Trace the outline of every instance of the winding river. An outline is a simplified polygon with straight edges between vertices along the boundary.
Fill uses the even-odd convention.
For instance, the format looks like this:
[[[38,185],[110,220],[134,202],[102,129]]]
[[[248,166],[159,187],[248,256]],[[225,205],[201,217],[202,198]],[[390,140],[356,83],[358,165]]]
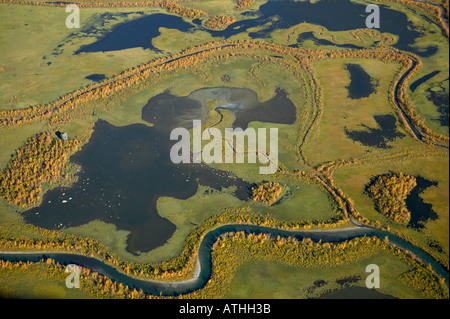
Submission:
[[[199,247],[197,266],[193,278],[187,280],[174,282],[138,279],[127,275],[113,267],[95,258],[76,254],[52,252],[0,252],[0,259],[11,261],[25,261],[38,262],[43,258],[51,258],[63,265],[77,264],[103,275],[115,281],[120,282],[132,288],[142,289],[143,293],[160,296],[175,296],[189,293],[202,288],[206,284],[212,273],[211,253],[212,247],[219,237],[231,232],[243,232],[247,234],[268,234],[274,237],[292,237],[298,239],[309,238],[316,242],[339,242],[365,236],[375,236],[383,240],[387,236],[390,243],[400,248],[411,252],[426,264],[430,264],[432,268],[440,277],[444,278],[448,288],[449,283],[449,276],[447,270],[439,263],[423,250],[390,233],[363,226],[358,226],[342,229],[299,231],[291,231],[253,225],[237,224],[231,224],[218,227],[208,232],[204,237]]]

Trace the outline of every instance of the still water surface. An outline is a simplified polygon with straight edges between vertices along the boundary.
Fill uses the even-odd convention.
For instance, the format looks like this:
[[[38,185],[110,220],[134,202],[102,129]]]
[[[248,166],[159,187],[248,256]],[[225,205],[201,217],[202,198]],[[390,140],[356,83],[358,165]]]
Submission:
[[[323,26],[330,31],[345,31],[366,28],[365,21],[368,13],[365,13],[366,5],[352,2],[348,0],[323,0],[313,3],[306,1],[280,0],[271,0],[261,6],[257,12],[249,11],[243,15],[248,18],[229,25],[225,30],[218,31],[206,29],[196,21],[189,23],[179,17],[167,14],[154,14],[120,24],[93,43],[82,47],[76,53],[120,50],[138,47],[161,51],[153,46],[152,40],[160,35],[159,28],[163,27],[178,30],[182,32],[194,32],[198,30],[208,32],[214,37],[227,39],[235,35],[246,33],[253,39],[262,39],[269,38],[271,33],[276,30],[289,28],[304,22]],[[379,31],[383,33],[390,33],[398,36],[399,40],[394,46],[399,49],[413,52],[424,57],[432,55],[438,51],[434,45],[420,50],[414,47],[415,40],[430,31],[422,30],[409,21],[404,13],[390,9],[379,3],[382,21]],[[259,31],[251,31],[252,28],[259,28]],[[352,44],[348,48],[355,48]],[[298,39],[302,42],[302,36]]]
[[[200,184],[220,191],[224,188],[236,187],[235,196],[242,201],[248,200],[251,189],[251,184],[229,172],[215,169],[203,164],[174,164],[170,158],[170,151],[175,141],[170,141],[170,131],[176,127],[192,128],[192,121],[196,119],[205,120],[207,115],[206,100],[219,99],[225,101],[221,107],[225,108],[229,107],[236,112],[236,122],[247,125],[252,120],[287,123],[296,121],[295,107],[284,91],[280,90],[272,100],[265,103],[259,103],[255,92],[247,89],[233,88],[209,88],[195,91],[188,97],[178,97],[165,92],[150,99],[142,111],[142,118],[155,126],[140,124],[117,127],[101,120],[96,123],[90,141],[77,153],[70,160],[81,167],[77,181],[70,187],[60,187],[49,191],[45,194],[41,205],[23,213],[26,222],[49,229],[59,229],[79,226],[98,219],[115,225],[118,229],[130,231],[127,241],[127,250],[133,253],[146,252],[163,245],[172,235],[176,228],[173,223],[159,215],[156,208],[157,199],[162,196],[180,199],[187,199],[195,195]],[[274,111],[281,108],[281,115],[273,115]],[[267,113],[260,110],[253,112],[259,106]]]

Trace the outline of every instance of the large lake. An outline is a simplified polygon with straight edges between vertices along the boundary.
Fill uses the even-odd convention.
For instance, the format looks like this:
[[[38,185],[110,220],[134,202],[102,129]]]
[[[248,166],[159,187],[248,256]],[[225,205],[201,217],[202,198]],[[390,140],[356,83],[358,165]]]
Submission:
[[[278,90],[276,95],[272,100],[265,103],[259,103],[255,92],[247,89],[233,88],[209,88],[196,91],[187,97],[178,97],[166,92],[151,98],[142,110],[142,118],[154,125],[135,124],[122,127],[116,127],[101,119],[95,124],[94,131],[88,143],[77,153],[69,159],[82,167],[77,180],[71,187],[60,187],[49,191],[44,195],[42,204],[24,213],[25,221],[44,228],[57,229],[82,225],[97,219],[116,225],[118,229],[130,231],[127,241],[127,250],[133,253],[149,251],[164,244],[172,235],[176,228],[174,224],[159,215],[156,208],[157,199],[162,196],[184,199],[192,197],[197,191],[199,185],[204,185],[219,190],[233,186],[237,187],[234,196],[243,201],[248,200],[251,184],[227,171],[213,169],[203,164],[174,164],[170,159],[170,150],[176,141],[170,141],[170,131],[176,127],[192,128],[193,120],[205,120],[208,113],[205,101],[218,99],[226,101],[221,108],[236,106],[236,120],[246,124],[254,120],[276,122],[277,118],[270,116],[265,118],[260,111],[255,112],[253,119],[251,110],[260,106],[270,114],[279,107],[289,110],[280,112],[290,118],[277,117],[281,123],[296,121],[295,107],[283,90]]]

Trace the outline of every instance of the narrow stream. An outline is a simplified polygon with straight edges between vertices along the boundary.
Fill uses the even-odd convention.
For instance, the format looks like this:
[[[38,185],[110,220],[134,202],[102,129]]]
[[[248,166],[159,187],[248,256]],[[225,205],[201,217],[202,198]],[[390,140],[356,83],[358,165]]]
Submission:
[[[447,270],[439,263],[423,250],[388,232],[365,227],[356,227],[339,230],[295,231],[283,230],[259,226],[245,225],[238,224],[221,226],[208,232],[205,236],[200,245],[198,254],[199,258],[195,276],[191,279],[177,282],[146,280],[137,279],[125,274],[95,258],[68,253],[22,252],[0,252],[0,259],[11,261],[26,261],[37,262],[44,258],[51,258],[63,265],[72,264],[77,264],[97,272],[109,278],[114,281],[123,283],[131,288],[141,289],[146,294],[166,296],[175,296],[195,291],[202,288],[207,282],[212,273],[211,250],[213,245],[221,235],[231,232],[243,232],[247,234],[268,234],[274,237],[292,237],[298,239],[309,238],[316,242],[339,242],[365,236],[375,236],[381,239],[388,237],[389,242],[400,248],[411,252],[426,264],[430,264],[432,268],[440,277],[444,278],[448,288],[449,276]]]

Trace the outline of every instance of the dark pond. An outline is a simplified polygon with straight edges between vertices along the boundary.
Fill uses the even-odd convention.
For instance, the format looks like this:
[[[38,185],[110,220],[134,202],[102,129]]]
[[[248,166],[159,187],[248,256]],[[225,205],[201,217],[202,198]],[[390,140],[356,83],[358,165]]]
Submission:
[[[351,44],[337,44],[332,42],[328,40],[322,39],[315,37],[314,32],[306,32],[299,34],[299,35],[297,39],[297,44],[293,45],[290,46],[295,47],[301,47],[305,41],[309,40],[313,41],[314,44],[318,45],[329,46],[333,46],[346,48],[357,49],[362,49],[362,47],[360,46],[355,45]]]
[[[105,74],[91,74],[91,75],[84,77],[87,79],[91,80],[95,82],[99,82],[103,81],[106,77],[105,78]]]
[[[206,31],[215,37],[226,38],[245,32],[252,28],[263,27],[260,31],[249,32],[249,36],[254,39],[268,38],[272,32],[278,29],[286,29],[304,22],[321,25],[331,31],[344,31],[365,28],[365,20],[367,16],[365,12],[366,5],[354,3],[349,0],[323,0],[313,3],[306,1],[278,0],[271,0],[260,6],[259,11],[243,13],[248,19],[238,21],[228,26],[225,30],[217,31],[203,28],[196,19],[194,23],[188,23],[178,17],[167,14],[155,14],[117,25],[108,33],[92,44],[83,47],[75,53],[120,50],[135,47],[140,47],[157,50],[151,43],[152,39],[160,35],[159,26],[187,32],[198,30]],[[414,24],[408,21],[406,15],[400,12],[389,9],[383,5],[379,5],[382,18],[380,32],[388,32],[399,36],[399,40],[394,46],[400,49],[410,51],[423,56],[428,56],[433,54],[437,51],[436,47],[429,47],[424,52],[411,47],[417,38],[423,35],[422,30],[418,31]]]
[[[424,202],[420,195],[428,188],[432,186],[437,186],[438,183],[434,181],[430,181],[426,179],[421,176],[416,176],[417,185],[411,192],[405,200],[407,208],[411,214],[411,218],[408,227],[414,228],[420,230],[425,227],[425,222],[429,220],[434,220],[438,219],[437,213],[432,209],[432,205]]]
[[[356,130],[350,131],[345,128],[345,132],[347,136],[353,140],[358,142],[366,146],[381,148],[387,149],[392,147],[387,143],[393,141],[397,138],[401,138],[405,136],[404,134],[397,131],[396,118],[394,115],[387,114],[385,115],[375,115],[374,118],[380,128],[371,128],[364,124],[359,124],[366,129],[364,130]]]
[[[373,289],[363,287],[355,286],[350,286],[352,287],[347,287],[329,292],[325,293],[317,299],[398,299],[398,298],[388,295],[383,294]]]
[[[313,3],[306,1],[272,0],[260,6],[257,18],[239,21],[231,25],[223,31],[211,31],[211,35],[229,37],[238,34],[252,28],[262,26],[270,22],[271,23],[260,31],[248,33],[253,39],[270,37],[270,33],[278,29],[285,29],[304,22],[323,26],[330,31],[344,31],[365,28],[365,21],[367,14],[365,13],[366,5],[354,3],[348,0],[323,0]],[[406,15],[400,12],[389,9],[383,5],[379,5],[382,21],[379,32],[388,32],[399,36],[399,40],[395,46],[400,49],[405,50],[412,51],[418,54],[431,54],[427,51],[421,52],[409,46],[414,44],[416,38],[422,35],[412,23],[408,22]]]
[[[97,121],[91,139],[82,149],[71,158],[73,162],[83,167],[78,180],[71,188],[57,188],[46,193],[41,206],[31,209],[24,214],[25,221],[45,228],[56,229],[81,225],[97,219],[116,225],[118,229],[123,229],[131,232],[127,239],[127,250],[131,252],[148,251],[165,243],[172,235],[175,230],[175,225],[158,215],[156,208],[156,200],[163,195],[181,199],[187,199],[195,194],[199,184],[206,185],[219,190],[223,187],[237,186],[236,196],[243,200],[247,200],[248,184],[241,179],[232,176],[227,172],[212,169],[205,165],[194,164],[174,165],[170,159],[170,146],[169,135],[145,125],[138,124],[121,127],[116,127],[104,121]]]
[[[234,128],[239,127],[245,130],[250,122],[257,121],[269,123],[292,124],[296,121],[296,108],[293,102],[288,97],[286,90],[278,89],[275,96],[271,99],[263,103],[259,103],[255,92],[252,93],[255,104],[250,108],[244,108],[235,112],[236,119],[233,125]],[[236,100],[236,96],[231,96],[232,100]]]
[[[437,87],[432,89],[430,87],[427,91],[427,99],[433,103],[437,108],[437,109],[440,114],[439,118],[437,120],[441,126],[449,127],[449,100],[448,83],[446,87],[443,82],[448,82],[448,79],[440,83],[440,87],[438,89]]]
[[[207,102],[211,100],[224,102],[215,106],[215,111],[222,115],[221,110],[227,110],[233,112],[236,118],[233,124],[233,128],[241,128],[245,130],[250,122],[255,121],[271,123],[288,124],[293,124],[296,120],[296,108],[285,90],[277,89],[274,97],[268,101],[263,103],[259,102],[257,95],[253,90],[242,88],[236,88],[219,87],[215,88],[206,88],[197,90],[185,97],[178,97],[166,92],[151,99],[142,112],[142,118],[151,123],[156,119],[155,127],[167,127],[168,123],[173,121],[173,115],[178,113],[177,120],[181,122],[176,125],[191,123],[193,119],[200,119],[204,121],[208,115]],[[168,107],[170,111],[164,113],[164,118],[156,115],[160,110]]]
[[[246,111],[255,97],[251,90],[223,88],[197,90],[189,97],[177,97],[165,92],[150,99],[142,111],[142,117],[145,121],[153,123],[153,128],[139,123],[118,128],[100,119],[96,124],[90,140],[78,153],[71,157],[71,161],[83,167],[72,187],[56,188],[45,194],[41,205],[24,213],[25,221],[44,228],[57,229],[82,225],[97,219],[116,225],[118,229],[129,230],[130,234],[127,239],[127,250],[133,253],[148,251],[164,244],[172,235],[175,230],[175,225],[158,215],[156,208],[157,199],[162,196],[186,199],[194,195],[197,191],[199,183],[220,191],[223,187],[237,186],[235,196],[244,201],[249,198],[250,184],[228,172],[214,169],[202,164],[173,164],[170,158],[170,148],[178,141],[170,141],[170,131],[176,127],[192,128],[194,119],[205,120],[208,112],[203,100],[216,93],[220,96],[229,96],[234,105],[241,105],[243,116],[236,117],[251,121],[250,113]],[[274,105],[263,104],[268,109],[290,102],[281,89],[273,101]],[[255,120],[262,120],[257,115]]]
[[[82,47],[74,54],[78,54],[82,52],[90,52],[113,51],[139,47],[159,51],[159,50],[152,45],[152,39],[157,37],[160,35],[159,28],[164,27],[178,30],[183,32],[187,32],[193,29],[193,25],[184,21],[181,17],[167,14],[153,14],[150,15],[117,25],[103,37],[91,44]]]
[[[417,88],[419,86],[427,81],[436,75],[440,73],[440,71],[434,71],[430,73],[413,82],[410,86],[411,91],[414,92]]]
[[[350,84],[346,87],[349,93],[349,98],[353,99],[357,99],[366,98],[376,91],[377,84],[375,79],[374,79],[358,64],[346,64],[346,67],[350,74]]]

